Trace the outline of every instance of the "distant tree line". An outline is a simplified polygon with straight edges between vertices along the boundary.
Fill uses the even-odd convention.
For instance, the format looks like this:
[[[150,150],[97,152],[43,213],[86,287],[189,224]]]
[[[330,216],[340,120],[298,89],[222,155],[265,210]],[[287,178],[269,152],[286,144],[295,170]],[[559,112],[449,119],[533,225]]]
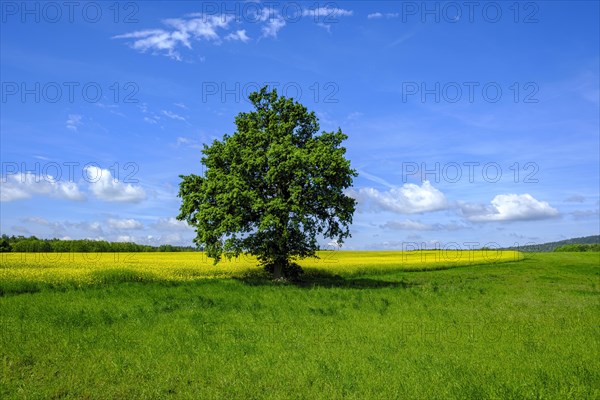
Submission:
[[[517,246],[513,246],[502,249],[503,250],[517,250],[523,252],[550,252],[554,251],[559,248],[568,245],[593,244],[597,245],[600,244],[600,235],[595,235],[593,236],[581,237],[568,239],[556,242],[551,242],[539,244],[529,244]],[[561,250],[564,251],[580,251],[578,250]]]
[[[555,249],[554,252],[600,252],[600,244],[596,243],[597,244],[570,244],[561,246]]]
[[[0,252],[184,252],[195,251],[195,248],[188,246],[174,246],[169,244],[157,246],[144,245],[128,242],[117,242],[99,241],[86,239],[82,240],[41,239],[34,236],[30,237],[18,236],[8,236],[4,234],[0,238]]]

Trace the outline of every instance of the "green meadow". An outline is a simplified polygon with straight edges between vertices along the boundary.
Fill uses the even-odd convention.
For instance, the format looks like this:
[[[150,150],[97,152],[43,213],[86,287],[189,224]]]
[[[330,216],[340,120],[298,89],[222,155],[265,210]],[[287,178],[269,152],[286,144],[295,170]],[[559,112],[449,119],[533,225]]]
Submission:
[[[431,268],[384,268],[365,252],[359,267],[343,268],[343,259],[309,268],[300,282],[275,283],[257,269],[203,279],[174,279],[178,271],[192,272],[192,265],[175,269],[178,255],[174,255],[165,274],[144,272],[141,264],[76,273],[65,285],[49,278],[52,272],[35,263],[22,265],[4,258],[0,274],[0,399],[466,399],[600,399],[600,253],[530,253],[493,262],[475,259],[467,263],[450,262]],[[15,268],[21,268],[22,280],[15,280]]]

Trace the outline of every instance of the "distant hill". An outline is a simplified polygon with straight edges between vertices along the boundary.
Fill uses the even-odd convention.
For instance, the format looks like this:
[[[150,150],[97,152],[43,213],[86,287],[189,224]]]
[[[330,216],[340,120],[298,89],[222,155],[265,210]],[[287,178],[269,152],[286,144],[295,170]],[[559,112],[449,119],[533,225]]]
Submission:
[[[568,239],[560,241],[555,242],[551,242],[540,244],[533,244],[516,247],[508,247],[504,249],[508,250],[516,250],[524,252],[552,252],[557,248],[564,245],[577,244],[596,244],[600,243],[600,235],[593,236],[589,236],[577,238]]]

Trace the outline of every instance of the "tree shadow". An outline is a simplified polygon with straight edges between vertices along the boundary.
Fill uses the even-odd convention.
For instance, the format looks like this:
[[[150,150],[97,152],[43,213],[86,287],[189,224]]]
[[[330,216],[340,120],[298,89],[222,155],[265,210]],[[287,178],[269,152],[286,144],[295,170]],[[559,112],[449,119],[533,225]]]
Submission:
[[[325,288],[371,289],[384,288],[400,288],[404,289],[416,286],[419,284],[405,281],[406,280],[394,281],[382,280],[370,278],[351,277],[345,277],[325,271],[317,270],[306,271],[299,279],[279,282],[273,280],[271,275],[261,271],[253,271],[235,279],[249,286],[271,286],[282,285],[308,289],[320,287]]]

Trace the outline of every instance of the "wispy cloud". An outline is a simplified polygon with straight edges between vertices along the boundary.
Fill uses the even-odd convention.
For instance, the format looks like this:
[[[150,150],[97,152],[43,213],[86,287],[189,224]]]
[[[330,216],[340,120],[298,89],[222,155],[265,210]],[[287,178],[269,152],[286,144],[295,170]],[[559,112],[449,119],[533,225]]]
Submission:
[[[371,13],[367,15],[367,18],[370,19],[381,19],[385,18],[388,19],[393,18],[397,18],[401,15],[398,13],[388,13],[374,12],[376,13]]]
[[[174,120],[186,121],[186,118],[173,112],[166,110],[161,110],[162,115]]]
[[[66,122],[66,128],[70,130],[77,131],[79,126],[82,125],[82,120],[83,116],[78,114],[69,114],[67,119]]]
[[[429,224],[413,220],[407,219],[409,220],[397,221],[389,221],[379,227],[386,229],[396,230],[419,231],[453,231],[461,229],[466,229],[469,227],[467,225],[454,223],[447,224],[443,224],[439,223]]]
[[[225,14],[219,15],[210,15],[199,13],[192,13],[180,18],[170,18],[161,20],[163,27],[154,29],[144,29],[113,36],[112,39],[119,39],[126,40],[128,45],[138,52],[164,55],[178,61],[183,60],[180,52],[180,48],[193,49],[193,43],[203,41],[215,44],[220,44],[225,40],[246,43],[251,40],[246,29],[238,29],[242,22],[234,15]],[[259,24],[262,38],[277,38],[278,34],[287,24],[286,18],[291,18],[292,16],[282,15],[281,11],[274,7],[264,7],[257,10],[251,21],[243,22]],[[327,5],[320,7],[303,9],[296,13],[293,17],[295,21],[301,17],[313,18],[317,25],[329,31],[332,23],[338,22],[339,18],[353,16],[353,11]],[[233,30],[234,21],[238,22]]]
[[[279,16],[278,17],[272,18],[262,27],[261,31],[263,37],[269,37],[276,38],[278,33],[286,24],[285,20]]]
[[[230,33],[226,36],[225,37],[226,40],[240,41],[245,43],[249,41],[250,39],[247,35],[245,30],[238,30],[235,32]]]
[[[199,41],[205,41],[219,43],[221,39],[219,32],[227,29],[234,17],[226,16],[202,15],[196,17],[187,19],[181,18],[172,18],[163,20],[162,22],[166,29],[153,29],[141,30],[114,36],[113,39],[132,39],[127,43],[134,49],[144,53],[149,51],[153,54],[163,54],[173,59],[181,61],[181,56],[177,49],[180,46],[190,49],[192,48],[192,40]]]
[[[184,103],[173,103],[174,106],[175,104],[175,106],[186,110],[190,110],[189,109]]]
[[[321,7],[317,7],[313,9],[308,8],[303,10],[302,15],[312,17],[316,20],[321,20],[325,23],[332,22],[336,20],[337,18],[347,16],[352,16],[354,11],[350,10],[343,9],[336,7],[331,7],[328,5]]]

